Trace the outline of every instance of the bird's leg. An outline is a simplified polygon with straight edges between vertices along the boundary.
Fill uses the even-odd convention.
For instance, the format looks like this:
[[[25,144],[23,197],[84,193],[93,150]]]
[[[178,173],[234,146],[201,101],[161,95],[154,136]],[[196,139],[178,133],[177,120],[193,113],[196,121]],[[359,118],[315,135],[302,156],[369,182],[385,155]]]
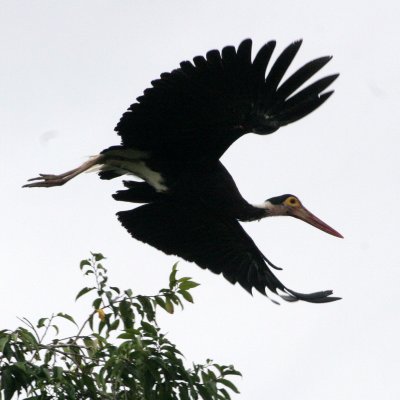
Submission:
[[[39,174],[39,176],[28,180],[29,182],[35,181],[37,182],[29,183],[22,186],[24,187],[47,187],[60,186],[64,184],[76,176],[99,164],[103,164],[105,156],[102,154],[100,154],[94,157],[93,157],[78,167],[64,173],[58,175],[46,174]]]

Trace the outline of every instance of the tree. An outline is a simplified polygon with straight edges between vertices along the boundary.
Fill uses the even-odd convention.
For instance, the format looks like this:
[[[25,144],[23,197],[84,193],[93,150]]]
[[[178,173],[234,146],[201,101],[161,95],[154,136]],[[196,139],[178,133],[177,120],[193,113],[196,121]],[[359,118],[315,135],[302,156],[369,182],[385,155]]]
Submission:
[[[25,324],[13,331],[5,329],[0,331],[0,400],[9,400],[13,398],[34,399],[116,399],[137,400],[170,399],[189,400],[193,399],[216,400],[230,399],[230,392],[238,393],[236,386],[230,381],[231,375],[242,375],[231,366],[220,365],[207,360],[205,364],[194,364],[189,368],[185,366],[183,355],[161,330],[156,321],[157,310],[161,308],[172,314],[177,306],[183,308],[183,302],[194,302],[190,290],[199,285],[187,277],[177,278],[177,265],[173,266],[169,279],[169,287],[152,296],[134,295],[131,289],[124,290],[108,285],[107,269],[101,264],[104,258],[100,253],[93,253],[89,259],[81,261],[80,268],[85,275],[92,275],[95,282],[94,286],[82,288],[75,298],[95,294],[90,314],[79,327],[73,317],[64,313],[57,313],[48,318],[40,318],[35,325],[26,318],[21,319]],[[76,326],[77,332],[74,336],[63,337],[57,324],[60,319],[65,319]]]

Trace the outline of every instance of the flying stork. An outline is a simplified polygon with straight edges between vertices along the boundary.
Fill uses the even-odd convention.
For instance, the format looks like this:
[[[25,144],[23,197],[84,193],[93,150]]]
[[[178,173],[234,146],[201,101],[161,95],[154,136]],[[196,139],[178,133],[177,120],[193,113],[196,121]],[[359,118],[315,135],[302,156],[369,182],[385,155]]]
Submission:
[[[307,81],[331,60],[330,56],[320,57],[305,64],[284,81],[282,79],[301,45],[301,41],[292,42],[278,57],[266,73],[276,42],[271,41],[262,46],[252,61],[251,55],[252,41],[246,38],[238,47],[228,46],[219,51],[211,50],[204,56],[193,57],[193,62],[183,61],[178,69],[160,75],[123,115],[115,129],[122,140],[121,145],[109,147],[77,168],[59,175],[41,174],[23,187],[50,187],[62,185],[84,171],[97,167],[101,179],[110,179],[127,174],[136,176],[143,181],[124,181],[125,189],[112,195],[117,200],[145,204],[134,209],[117,213],[118,219],[133,237],[169,254],[176,255],[223,276],[233,284],[237,282],[251,294],[253,288],[266,295],[266,289],[288,301],[302,300],[313,303],[323,303],[338,300],[330,290],[304,294],[291,290],[278,280],[270,268],[280,269],[265,257],[239,223],[272,216],[287,215],[300,219],[333,236],[342,237],[339,233],[308,211],[296,196],[287,194],[271,198],[258,205],[249,204],[241,195],[232,177],[219,160],[233,142],[248,132],[265,135],[302,118],[320,106],[332,95],[333,91],[325,91],[339,75],[329,75],[303,87]]]

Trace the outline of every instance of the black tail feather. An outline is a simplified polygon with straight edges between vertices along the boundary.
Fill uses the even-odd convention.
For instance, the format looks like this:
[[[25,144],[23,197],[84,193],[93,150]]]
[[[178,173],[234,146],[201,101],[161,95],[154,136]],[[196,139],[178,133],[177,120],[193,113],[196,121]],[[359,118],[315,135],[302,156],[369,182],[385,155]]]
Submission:
[[[334,292],[330,290],[317,292],[306,294],[300,293],[286,288],[286,291],[290,294],[294,296],[297,300],[301,300],[306,302],[315,303],[324,303],[336,301],[342,299],[339,297],[330,297],[333,293]]]
[[[147,182],[124,181],[124,186],[129,189],[124,190],[120,190],[111,196],[116,200],[136,203],[148,203],[156,201],[162,198],[163,194],[158,192],[151,186]]]

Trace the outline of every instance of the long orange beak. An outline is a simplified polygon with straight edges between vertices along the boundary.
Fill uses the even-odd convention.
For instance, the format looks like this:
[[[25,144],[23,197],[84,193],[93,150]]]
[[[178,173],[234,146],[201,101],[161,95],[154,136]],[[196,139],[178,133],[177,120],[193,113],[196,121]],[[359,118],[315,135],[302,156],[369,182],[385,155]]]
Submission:
[[[343,238],[343,236],[338,232],[321,220],[306,209],[305,207],[301,206],[300,208],[296,208],[291,210],[291,216],[295,217],[329,234],[339,238]]]

